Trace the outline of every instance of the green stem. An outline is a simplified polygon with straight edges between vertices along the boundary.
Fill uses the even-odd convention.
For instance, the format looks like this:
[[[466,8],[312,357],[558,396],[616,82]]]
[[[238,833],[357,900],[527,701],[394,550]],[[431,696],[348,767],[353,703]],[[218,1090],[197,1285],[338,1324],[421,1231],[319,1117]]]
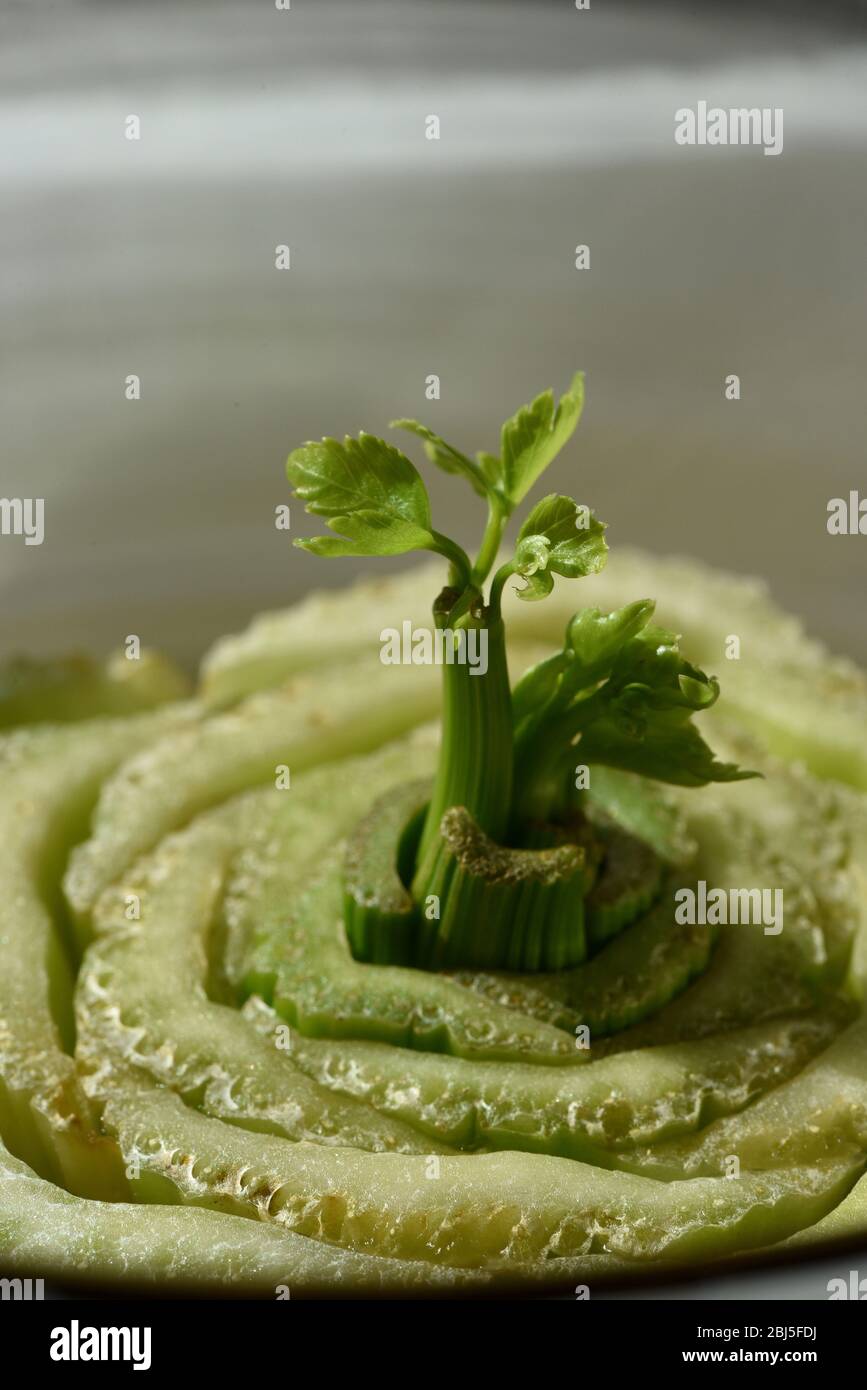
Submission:
[[[367,815],[355,828],[348,841],[344,855],[344,919],[347,936],[354,958],[369,962],[406,965],[412,963],[417,948],[418,928],[416,907],[401,878],[401,866],[414,857],[414,838],[426,807],[430,788],[428,783],[412,782],[391,790],[376,801]]]
[[[487,641],[487,670],[481,675],[465,661],[443,665],[443,706],[442,735],[437,773],[419,847],[413,893],[417,903],[424,900],[440,841],[440,822],[445,811],[454,806],[465,806],[485,833],[495,840],[503,836],[508,825],[511,802],[513,766],[511,697],[507,670],[504,627],[501,621],[490,623],[467,614],[453,631],[476,629],[481,634],[477,641]]]
[[[575,799],[570,795],[572,784],[572,770],[581,760],[579,745],[572,745],[576,724],[575,713],[571,712],[546,722],[541,730],[534,730],[516,742],[514,753],[514,803],[524,821],[547,821],[556,819]]]
[[[481,592],[473,586],[468,586],[460,592],[449,590],[443,591],[434,607],[434,617],[436,625],[441,628],[458,629],[464,616],[468,614],[480,620],[483,612],[483,602]]]
[[[502,501],[496,493],[488,493],[488,518],[484,535],[472,572],[472,581],[478,588],[484,583],[497,557],[505,525],[508,518]]]
[[[489,606],[492,618],[499,620],[501,613],[501,604],[503,588],[508,579],[515,573],[514,563],[510,561],[501,566],[496,573],[492,582],[489,600]]]
[[[585,848],[571,842],[539,850],[505,849],[483,834],[466,811],[456,806],[443,815],[437,862],[437,880],[442,894],[440,920],[431,926],[425,924],[418,939],[417,963],[426,968],[453,968],[463,966],[480,969],[557,970],[582,963],[586,954],[583,900],[596,868],[588,865]]]
[[[434,530],[432,534],[434,544],[428,547],[448,559],[451,567],[449,579],[451,587],[463,589],[471,583],[471,563],[469,557],[463,549],[447,537]]]

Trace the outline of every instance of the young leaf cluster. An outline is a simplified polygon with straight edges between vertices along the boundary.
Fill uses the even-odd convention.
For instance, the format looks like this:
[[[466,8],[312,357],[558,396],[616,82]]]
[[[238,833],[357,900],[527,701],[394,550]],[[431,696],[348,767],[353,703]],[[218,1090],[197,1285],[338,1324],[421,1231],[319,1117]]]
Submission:
[[[755,775],[717,760],[691,720],[694,714],[710,707],[720,695],[718,682],[687,661],[679,650],[677,635],[650,624],[655,604],[643,599],[606,615],[592,608],[578,612],[568,625],[563,649],[527,672],[513,690],[516,762],[520,770],[517,795],[532,799],[532,787],[565,779],[574,763],[601,764],[687,787],[738,780]]]
[[[287,477],[311,514],[322,517],[332,534],[294,542],[317,555],[389,556],[424,550],[439,553],[450,562],[449,584],[433,607],[438,625],[454,626],[471,621],[498,630],[503,586],[514,577],[521,600],[538,602],[552,592],[555,576],[578,578],[601,570],[608,556],[604,524],[570,497],[551,493],[534,505],[520,527],[512,556],[495,571],[485,603],[483,588],[495,565],[508,519],[574,433],[584,405],[584,374],[578,373],[558,403],[549,389],[521,408],[502,426],[499,455],[482,452],[471,458],[415,419],[391,422],[421,439],[428,459],[447,473],[462,477],[488,507],[487,524],[474,562],[459,544],[434,529],[428,492],[416,467],[400,449],[371,434],[308,443],[289,454]],[[536,806],[550,801],[580,743],[580,761],[629,770],[649,778],[691,786],[752,775],[717,760],[692,723],[692,716],[717,700],[718,684],[681,656],[676,635],[650,625],[654,604],[644,599],[607,615],[593,608],[579,611],[569,624],[563,649],[527,673],[513,691],[514,749],[500,749],[500,756],[516,762],[515,809],[519,815],[521,798]],[[455,719],[467,697],[457,692],[451,706]],[[466,781],[477,784],[482,770],[467,769]],[[475,710],[480,729],[485,727],[484,710]]]
[[[475,564],[459,545],[433,528],[428,490],[413,463],[398,448],[371,434],[307,443],[291,453],[287,462],[288,479],[310,513],[322,517],[334,535],[297,540],[296,544],[318,555],[389,556],[424,550],[441,553],[451,564],[451,584],[460,598],[467,589],[479,592],[496,560],[505,527],[515,508],[572,436],[583,409],[583,374],[578,373],[558,403],[549,389],[506,421],[502,428],[500,456],[482,452],[472,459],[419,421],[399,419],[391,423],[422,438],[428,459],[446,472],[463,477],[488,506],[488,521]],[[520,532],[516,554],[495,581],[495,603],[510,573],[525,578],[524,598],[540,598],[552,590],[554,573],[575,577],[599,568],[604,561],[603,525],[571,499],[551,495],[535,507]]]

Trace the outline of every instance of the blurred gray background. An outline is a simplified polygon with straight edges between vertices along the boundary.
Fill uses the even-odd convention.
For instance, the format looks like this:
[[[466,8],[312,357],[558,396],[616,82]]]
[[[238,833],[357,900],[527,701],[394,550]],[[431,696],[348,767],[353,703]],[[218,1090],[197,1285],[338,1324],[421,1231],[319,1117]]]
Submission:
[[[867,485],[864,457],[865,211],[867,207],[867,44],[860,5],[634,5],[432,0],[294,0],[288,13],[263,0],[229,3],[5,3],[0,8],[0,334],[2,338],[0,495],[46,497],[46,541],[41,548],[0,537],[0,651],[107,647],[131,631],[192,661],[214,636],[319,584],[337,585],[367,562],[318,563],[273,528],[273,507],[288,499],[282,461],[306,437],[384,428],[393,415],[416,415],[467,449],[496,448],[500,421],[545,385],[563,389],[577,366],[588,371],[588,407],[577,437],[552,472],[551,485],[591,504],[610,524],[609,537],[766,576],[776,595],[840,650],[867,657],[867,621],[862,604],[867,538],[826,535],[827,499]],[[697,103],[785,108],[785,147],[776,159],[754,148],[680,148],[673,141],[674,110]],[[430,476],[437,526],[472,544],[482,520],[460,486]],[[574,270],[575,244],[591,245],[591,270]],[[742,400],[724,400],[724,377],[741,375]],[[276,244],[291,245],[292,270],[274,269]],[[124,400],[124,377],[141,376],[142,400]],[[441,376],[442,399],[425,401],[425,377]],[[424,139],[426,115],[440,116],[441,140]],[[124,138],[127,115],[141,117],[141,140]]]

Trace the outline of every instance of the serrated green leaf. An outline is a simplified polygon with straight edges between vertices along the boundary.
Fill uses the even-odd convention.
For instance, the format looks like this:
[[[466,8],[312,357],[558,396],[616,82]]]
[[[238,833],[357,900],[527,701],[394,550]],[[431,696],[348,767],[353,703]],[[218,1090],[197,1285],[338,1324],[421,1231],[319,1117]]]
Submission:
[[[484,498],[488,496],[489,486],[480,465],[449,444],[436,433],[414,419],[403,418],[390,422],[390,428],[401,428],[414,434],[425,442],[425,451],[428,458],[445,472],[464,476],[478,495]]]
[[[497,457],[484,451],[477,451],[476,458],[483,475],[491,487],[498,491],[502,492],[503,488],[502,467],[501,460]]]
[[[564,673],[573,655],[565,649],[529,668],[518,681],[512,692],[513,721],[516,738],[520,737],[526,727],[541,720],[547,708],[559,689]]]
[[[534,533],[520,536],[513,561],[515,573],[525,577],[529,577],[547,569],[551,550],[550,542],[546,536]]]
[[[550,552],[550,544],[545,536],[532,534],[519,539],[512,565],[514,573],[525,580],[525,586],[516,590],[518,597],[526,601],[534,601],[545,598],[552,591],[554,583],[553,577],[548,570],[548,563]]]
[[[512,508],[522,499],[570,438],[579,421],[584,401],[583,372],[574,376],[570,389],[563,395],[555,409],[553,393],[550,389],[542,393],[530,404],[523,407],[503,425],[501,435],[501,465],[504,492]]]
[[[567,497],[553,494],[541,500],[531,511],[520,531],[511,568],[515,574],[525,579],[525,587],[517,589],[518,597],[526,601],[535,601],[545,598],[553,589],[554,573],[574,578],[596,572],[604,566],[607,550],[603,525],[585,509]]]
[[[295,543],[319,555],[397,555],[416,549],[436,549],[427,490],[412,462],[391,444],[363,432],[355,439],[348,435],[343,442],[328,438],[306,444],[292,453],[287,461],[287,476],[309,513],[325,517],[327,525],[343,538],[321,537]]]
[[[544,599],[552,592],[554,585],[554,578],[548,570],[541,570],[524,577],[526,581],[523,587],[518,587],[515,591],[519,599],[526,601],[538,601]]]
[[[597,572],[604,566],[607,553],[607,545],[604,538],[605,527],[584,507],[579,506],[573,499],[561,495],[551,494],[540,501],[531,511],[519,533],[518,548],[533,536],[544,539],[548,549],[547,569],[552,573],[568,577],[580,577]]]
[[[588,686],[610,673],[618,652],[647,625],[655,609],[653,600],[640,600],[605,615],[595,608],[580,610],[572,619],[567,628],[566,645],[574,654],[578,662],[582,680]]]
[[[564,651],[526,674],[513,694],[516,740],[535,752],[523,764],[546,761],[560,747],[564,763],[578,757],[588,764],[601,764],[677,785],[699,786],[712,781],[733,781],[756,775],[730,764],[718,762],[692,722],[692,716],[714,703],[719,694],[718,682],[690,663],[679,650],[677,634],[648,624],[655,605],[644,599],[607,615],[594,608],[577,613],[568,626]]]
[[[614,705],[581,733],[577,755],[583,762],[603,764],[675,785],[698,787],[711,782],[727,782],[748,779],[758,774],[718,761],[691,720],[691,711],[687,709],[656,710],[651,718],[636,720],[633,712],[627,713]]]
[[[347,515],[328,518],[328,524],[339,535],[299,539],[294,542],[298,547],[321,556],[384,556],[404,554],[414,550],[431,548],[432,534],[403,520],[383,516],[380,512],[360,510]]]
[[[609,679],[611,690],[619,693],[621,700],[642,703],[656,709],[680,707],[692,712],[706,708],[715,702],[719,693],[718,682],[687,661],[678,649],[677,635],[657,627],[648,626],[623,644],[616,656]]]
[[[713,781],[732,781],[755,775],[718,761],[692,722],[693,714],[712,705],[719,695],[719,682],[688,662],[678,649],[676,635],[658,627],[645,625],[653,608],[646,600],[607,617],[616,620],[608,628],[597,614],[595,624],[570,624],[570,639],[576,652],[595,653],[595,665],[579,660],[586,672],[600,673],[600,633],[604,632],[602,644],[607,647],[606,681],[588,698],[575,704],[582,758],[679,785],[698,786]],[[614,643],[617,628],[621,639],[619,647]]]

